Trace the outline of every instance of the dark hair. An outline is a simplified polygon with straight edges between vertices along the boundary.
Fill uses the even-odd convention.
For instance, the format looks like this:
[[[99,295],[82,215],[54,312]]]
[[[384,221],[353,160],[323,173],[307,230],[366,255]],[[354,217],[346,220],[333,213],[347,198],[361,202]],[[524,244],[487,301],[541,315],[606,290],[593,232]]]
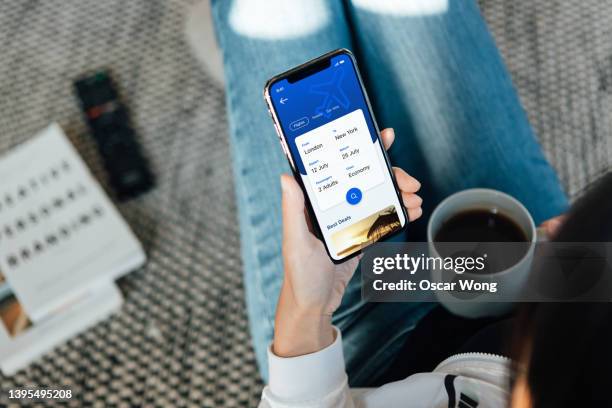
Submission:
[[[612,303],[541,303],[524,305],[520,310],[516,330],[517,346],[514,350],[514,358],[527,364],[527,380],[534,408],[595,407],[612,406]],[[565,222],[553,240],[559,242],[612,242],[612,173],[605,176],[572,207]],[[590,272],[579,266],[571,272],[584,277]]]

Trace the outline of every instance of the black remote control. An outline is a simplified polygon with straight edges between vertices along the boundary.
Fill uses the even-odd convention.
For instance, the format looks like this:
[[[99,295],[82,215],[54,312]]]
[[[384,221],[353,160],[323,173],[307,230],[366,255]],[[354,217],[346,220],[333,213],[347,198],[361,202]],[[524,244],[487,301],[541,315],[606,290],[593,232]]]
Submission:
[[[108,72],[102,71],[93,75],[77,79],[74,84],[81,106],[93,135],[109,176],[110,183],[120,201],[124,201],[137,196],[151,189],[155,183],[148,164],[142,153],[129,119],[127,110],[118,99],[118,94]]]

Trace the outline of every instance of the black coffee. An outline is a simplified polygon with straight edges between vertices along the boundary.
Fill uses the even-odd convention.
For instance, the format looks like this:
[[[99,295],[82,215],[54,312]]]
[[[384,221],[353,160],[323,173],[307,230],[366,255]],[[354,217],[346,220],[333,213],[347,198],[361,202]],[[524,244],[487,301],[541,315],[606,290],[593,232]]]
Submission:
[[[508,217],[498,212],[494,212],[487,209],[478,209],[474,210],[470,210],[459,213],[444,222],[433,240],[439,242],[523,242],[527,241],[527,237],[521,227]]]
[[[529,248],[527,237],[522,228],[507,216],[487,209],[479,209],[461,212],[444,222],[435,237],[437,251],[443,257],[477,257],[486,256],[485,268],[474,272],[483,274],[500,272],[518,263],[524,256]],[[468,243],[469,250],[459,243]],[[474,247],[471,243],[479,243]],[[507,244],[496,244],[500,242]]]

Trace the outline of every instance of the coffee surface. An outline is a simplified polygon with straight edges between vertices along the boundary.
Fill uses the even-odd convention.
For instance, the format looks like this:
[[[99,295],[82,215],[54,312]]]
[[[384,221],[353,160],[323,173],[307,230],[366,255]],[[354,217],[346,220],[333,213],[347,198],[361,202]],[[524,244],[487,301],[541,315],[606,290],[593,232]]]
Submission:
[[[474,210],[470,210],[459,213],[445,221],[434,238],[435,242],[523,242],[527,241],[527,237],[521,227],[508,217],[498,212],[494,212],[488,209],[478,209]]]
[[[520,261],[524,256],[529,248],[526,235],[522,228],[506,215],[487,209],[476,209],[458,213],[444,222],[435,236],[436,248],[441,257],[486,257],[485,268],[474,273],[483,274],[490,274],[506,270]],[[466,248],[457,243],[478,243],[477,245]]]

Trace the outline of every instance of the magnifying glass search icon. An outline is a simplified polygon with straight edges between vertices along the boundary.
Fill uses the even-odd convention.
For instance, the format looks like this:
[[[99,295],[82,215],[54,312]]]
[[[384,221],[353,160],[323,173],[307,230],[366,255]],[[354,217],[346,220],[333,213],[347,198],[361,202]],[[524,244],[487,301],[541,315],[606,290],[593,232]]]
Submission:
[[[361,190],[355,187],[354,187],[350,189],[349,189],[346,194],[346,200],[349,204],[354,205],[358,204],[362,199],[362,194]]]

